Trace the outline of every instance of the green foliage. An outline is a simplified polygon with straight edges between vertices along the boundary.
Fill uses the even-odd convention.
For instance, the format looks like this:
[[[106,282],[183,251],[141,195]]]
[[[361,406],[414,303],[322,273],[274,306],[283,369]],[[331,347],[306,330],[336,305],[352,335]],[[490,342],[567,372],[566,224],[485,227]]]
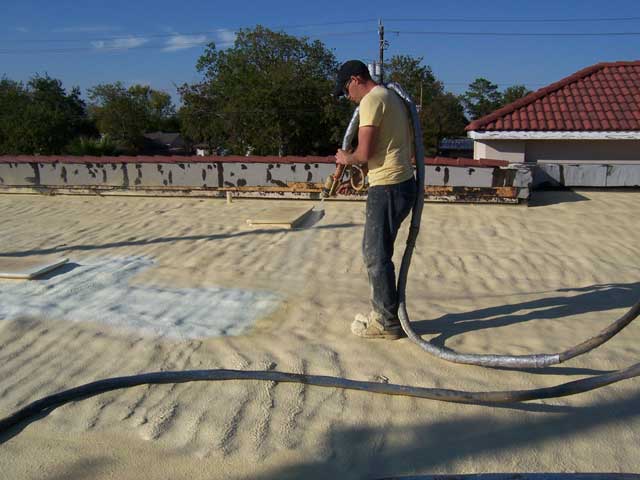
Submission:
[[[80,89],[74,88],[68,95],[62,86],[61,81],[47,76],[35,75],[26,85],[4,78],[0,82],[0,150],[0,154],[39,154],[44,155],[59,154],[74,136],[81,134],[90,134],[93,129],[86,116],[85,105],[80,96]]]
[[[179,113],[185,135],[197,142],[207,143],[211,147],[223,147],[235,154],[243,154],[251,149],[254,154],[264,155],[283,154],[334,154],[353,107],[343,103],[337,104],[331,98],[333,79],[338,66],[334,56],[321,42],[292,36],[258,26],[253,29],[239,30],[233,47],[219,52],[212,42],[197,62],[197,69],[203,76],[203,82],[193,85],[184,85],[179,89],[183,105]]]
[[[468,89],[460,98],[466,109],[474,120],[486,115],[531,93],[524,85],[513,85],[500,92],[497,85],[484,78],[479,78],[469,85]]]
[[[505,89],[502,94],[502,106],[509,104],[518,100],[526,96],[532,92],[523,85],[514,85]]]
[[[431,102],[433,98],[444,93],[444,88],[442,83],[437,80],[430,67],[422,65],[423,57],[416,58],[405,55],[396,55],[391,58],[385,66],[385,82],[395,82],[400,84],[407,93],[409,93],[418,105]]]
[[[441,138],[461,136],[465,134],[464,129],[468,122],[464,114],[464,109],[458,98],[454,95],[444,91],[443,83],[437,80],[430,67],[422,65],[423,58],[402,55],[392,57],[385,66],[386,80],[399,83],[412,97],[420,109],[420,116],[423,133],[423,141],[427,155],[435,155]]]
[[[98,85],[88,91],[90,102],[88,112],[77,87],[67,93],[59,80],[44,76],[35,76],[25,84],[4,78],[0,80],[0,154],[35,154],[112,155],[120,152],[139,153],[144,145],[143,134],[150,131],[182,132],[186,139],[208,144],[211,150],[222,147],[235,154],[245,154],[248,150],[260,155],[289,154],[333,154],[340,143],[354,106],[346,101],[336,102],[331,96],[333,81],[338,65],[334,56],[321,42],[292,36],[258,26],[253,29],[240,30],[232,48],[220,52],[213,43],[208,45],[196,66],[203,78],[201,82],[178,88],[183,104],[177,115],[169,94],[144,85],[134,85],[126,89],[121,82]],[[511,86],[501,93],[496,85],[483,78],[477,78],[460,98],[447,92],[421,57],[399,55],[391,58],[385,66],[386,80],[398,83],[411,94],[419,106],[427,155],[435,154],[439,141],[445,137],[463,136],[466,124],[465,109],[474,120],[530,93],[523,85]],[[100,140],[96,139],[98,131],[103,134]]]
[[[170,94],[152,89],[148,86],[137,85],[133,85],[128,91],[134,101],[143,107],[148,123],[145,129],[146,132],[153,131],[168,131],[164,128],[171,125],[169,128],[175,129],[175,109],[172,103]]]
[[[101,84],[88,90],[90,102],[89,110],[91,117],[95,119],[98,129],[102,134],[107,135],[122,148],[133,153],[138,152],[142,149],[144,142],[143,136],[145,132],[156,131],[173,122],[175,129],[175,110],[172,104],[170,95],[143,85],[133,85],[127,90],[121,82],[110,84]]]
[[[460,98],[463,105],[473,120],[477,119],[490,113],[499,108],[503,105],[502,100],[502,96],[498,89],[498,85],[491,82],[484,78],[477,78],[469,86],[466,92]]]
[[[182,134],[188,139],[207,144],[210,151],[214,150],[225,142],[225,124],[224,117],[219,111],[222,106],[221,98],[212,91],[212,86],[206,82],[201,84],[189,85],[185,84],[178,89],[183,104],[178,113],[180,121]]]
[[[70,155],[81,156],[114,156],[119,153],[117,145],[106,135],[99,139],[88,137],[77,137],[65,148],[65,152]]]
[[[427,155],[432,156],[437,153],[439,142],[444,138],[453,138],[466,136],[465,129],[468,123],[464,113],[464,109],[458,97],[450,92],[446,92],[435,96],[423,109],[423,127],[425,139],[425,150]]]

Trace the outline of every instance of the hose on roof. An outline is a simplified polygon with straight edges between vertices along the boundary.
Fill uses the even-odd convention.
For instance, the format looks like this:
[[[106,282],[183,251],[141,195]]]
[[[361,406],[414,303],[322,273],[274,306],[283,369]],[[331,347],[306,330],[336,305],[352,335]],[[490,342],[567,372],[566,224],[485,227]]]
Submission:
[[[406,309],[406,289],[409,269],[414,248],[419,231],[424,200],[425,177],[424,160],[424,148],[422,140],[422,131],[416,106],[412,99],[398,84],[391,83],[386,86],[397,93],[402,99],[409,110],[414,131],[417,194],[412,213],[410,228],[402,261],[398,276],[397,288],[399,300],[399,318],[404,331],[410,339],[428,353],[449,362],[490,367],[506,367],[515,369],[538,368],[558,364],[593,350],[613,337],[636,318],[640,313],[640,301],[630,308],[625,314],[594,337],[560,353],[546,353],[527,355],[477,354],[460,353],[452,349],[438,346],[421,338],[413,329]],[[346,135],[353,135],[352,131],[348,130]],[[357,109],[353,117],[359,114]]]
[[[151,384],[170,384],[200,381],[247,380],[299,383],[323,387],[356,390],[380,394],[405,396],[456,403],[473,404],[494,404],[519,402],[568,396],[589,391],[624,380],[640,376],[640,363],[625,369],[569,382],[550,387],[527,390],[471,392],[467,391],[419,387],[377,382],[352,380],[338,377],[302,374],[274,371],[253,371],[218,369],[210,370],[164,371],[100,380],[42,398],[24,407],[12,414],[0,420],[0,436],[21,423],[47,413],[64,404],[119,389]]]
[[[324,387],[366,391],[372,393],[407,396],[449,402],[473,404],[493,404],[519,402],[573,395],[592,390],[624,380],[640,376],[640,362],[625,369],[540,389],[524,390],[475,392],[401,385],[353,380],[344,378],[271,371],[244,371],[220,369],[213,370],[167,371],[148,373],[100,380],[63,391],[35,401],[0,420],[0,436],[18,425],[43,415],[64,404],[114,390],[148,384],[182,383],[196,381],[247,380],[303,383]],[[424,340],[413,331],[406,307],[406,287],[411,258],[419,231],[424,198],[424,152],[421,129],[416,107],[409,95],[398,84],[386,85],[403,99],[410,113],[414,130],[417,192],[407,240],[398,279],[399,315],[402,326],[409,338],[430,354],[447,361],[488,367],[537,368],[560,363],[590,351],[606,342],[624,328],[640,314],[640,301],[636,304],[619,319],[595,336],[561,353],[518,356],[506,355],[460,353],[448,348],[442,348]],[[359,109],[355,110],[343,142],[343,149],[348,149],[357,130]],[[7,440],[0,437],[0,444]]]

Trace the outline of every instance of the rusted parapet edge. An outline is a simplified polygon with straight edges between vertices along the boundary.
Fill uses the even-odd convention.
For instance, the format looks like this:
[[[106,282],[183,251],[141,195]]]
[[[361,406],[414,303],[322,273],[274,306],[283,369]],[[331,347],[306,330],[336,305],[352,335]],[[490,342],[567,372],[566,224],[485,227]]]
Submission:
[[[293,199],[307,199],[316,200],[321,198],[321,188],[246,187],[204,188],[166,187],[158,188],[149,187],[127,188],[101,186],[81,187],[0,187],[0,194],[53,195],[139,196],[174,197],[178,196],[187,197],[225,198],[228,191],[236,198],[270,198]],[[516,187],[483,188],[479,187],[444,187],[426,186],[425,191],[425,201],[432,202],[459,203],[498,203],[516,204],[521,202],[520,189]],[[340,195],[326,200],[332,201],[361,201],[366,200],[366,195]]]
[[[430,195],[459,195],[471,198],[478,198],[490,196],[499,196],[505,198],[518,198],[519,189],[516,187],[477,187],[455,186],[425,186],[425,194]]]
[[[469,198],[458,195],[433,195],[425,194],[425,202],[434,203],[454,203],[477,204],[511,204],[515,205],[527,202],[525,200],[514,198],[507,198],[496,196],[470,197]]]
[[[159,164],[173,164],[177,165],[191,163],[264,163],[273,164],[278,163],[282,164],[301,163],[305,164],[326,163],[335,163],[335,157],[329,156],[212,156],[86,156],[67,156],[63,155],[41,156],[28,156],[22,155],[12,156],[0,156],[0,163],[32,163],[49,164],[53,163],[72,164],[88,164],[92,165],[105,164],[142,164],[146,163]]]
[[[522,198],[521,189],[517,187],[494,187],[432,186],[425,186],[425,201],[432,202],[471,203],[489,203],[516,204],[526,202],[528,195],[526,195]]]
[[[282,164],[335,164],[335,157],[331,156],[203,156],[118,156],[110,157],[54,155],[48,156],[6,155],[0,157],[0,164],[5,163],[22,164],[26,163],[45,164],[59,163],[66,164],[87,164],[91,165],[108,164],[152,163],[163,164],[210,163],[238,163],[249,164],[253,163]],[[425,165],[434,165],[468,167],[507,167],[510,163],[504,160],[438,157],[425,157]]]

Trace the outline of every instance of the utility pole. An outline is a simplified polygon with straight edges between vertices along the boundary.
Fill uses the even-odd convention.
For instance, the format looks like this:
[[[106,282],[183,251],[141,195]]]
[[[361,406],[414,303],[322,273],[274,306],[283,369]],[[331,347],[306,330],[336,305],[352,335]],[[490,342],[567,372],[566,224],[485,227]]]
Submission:
[[[383,81],[384,50],[387,45],[384,39],[384,26],[381,19],[379,19],[379,31],[378,29],[379,37],[379,81],[381,85]]]

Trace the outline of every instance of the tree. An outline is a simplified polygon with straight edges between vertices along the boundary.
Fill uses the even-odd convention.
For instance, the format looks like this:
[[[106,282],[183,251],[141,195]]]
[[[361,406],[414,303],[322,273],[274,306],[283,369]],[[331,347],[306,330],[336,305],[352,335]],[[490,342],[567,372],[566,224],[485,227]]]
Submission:
[[[148,86],[138,85],[133,85],[128,91],[132,98],[144,108],[148,121],[145,131],[165,131],[174,130],[176,127],[175,117],[176,117],[175,107],[173,106],[170,94],[161,91],[155,90]]]
[[[3,113],[0,116],[0,154],[5,154],[34,153],[32,148],[25,142],[24,127],[24,112],[28,110],[29,100],[28,94],[22,83],[3,78],[0,82],[0,111]]]
[[[498,85],[495,84],[484,78],[477,78],[469,86],[466,92],[460,98],[463,105],[473,120],[477,119],[490,113],[502,106],[502,96],[498,90]]]
[[[171,118],[175,116],[175,110],[172,104],[170,95],[164,92],[157,91],[148,86],[134,85],[127,90],[121,82],[110,84],[100,84],[88,90],[90,102],[89,112],[95,120],[99,130],[103,135],[107,135],[124,149],[136,152],[142,150],[144,133],[160,129],[164,122],[169,122]]]
[[[65,147],[65,153],[77,156],[114,156],[118,154],[118,146],[106,135],[101,138],[95,138],[82,136],[74,139]]]
[[[80,134],[90,134],[93,130],[87,118],[85,104],[81,99],[79,87],[73,88],[69,94],[64,89],[61,81],[47,76],[36,75],[25,84],[4,78],[0,82],[0,154],[59,154],[74,137]]]
[[[442,138],[450,136],[464,136],[464,129],[468,122],[464,114],[464,109],[458,98],[453,94],[445,92],[443,84],[435,76],[429,66],[422,65],[423,58],[400,55],[391,58],[385,68],[389,80],[400,84],[412,97],[418,106],[423,132],[423,139],[426,155],[435,155],[439,143]]]
[[[532,93],[526,86],[522,85],[514,85],[505,89],[502,94],[502,106],[509,104]]]
[[[185,84],[178,89],[183,104],[178,113],[180,121],[182,134],[187,138],[206,144],[211,153],[225,142],[226,134],[225,116],[220,113],[223,106],[222,100],[212,89],[211,85],[207,83],[190,85]]]
[[[330,96],[337,64],[334,56],[321,42],[292,36],[258,26],[253,29],[239,30],[232,48],[219,52],[213,42],[209,44],[197,63],[197,69],[203,76],[203,81],[194,85],[183,85],[179,90],[183,105],[179,115],[183,123],[183,132],[197,142],[206,142],[212,147],[224,147],[236,154],[244,154],[250,147],[255,154],[265,155],[280,154],[333,154],[347,123],[350,109],[347,105],[334,103]]]
[[[428,103],[436,96],[444,93],[443,84],[437,80],[430,66],[421,65],[424,57],[419,57],[415,58],[407,55],[396,55],[391,58],[385,66],[385,70],[389,81],[399,83],[407,93],[411,95],[417,105]]]
[[[423,126],[425,141],[425,150],[428,155],[436,155],[440,141],[444,138],[460,137],[465,135],[465,131],[468,121],[464,114],[464,109],[458,97],[452,93],[446,92],[435,96],[430,102],[425,105]]]

